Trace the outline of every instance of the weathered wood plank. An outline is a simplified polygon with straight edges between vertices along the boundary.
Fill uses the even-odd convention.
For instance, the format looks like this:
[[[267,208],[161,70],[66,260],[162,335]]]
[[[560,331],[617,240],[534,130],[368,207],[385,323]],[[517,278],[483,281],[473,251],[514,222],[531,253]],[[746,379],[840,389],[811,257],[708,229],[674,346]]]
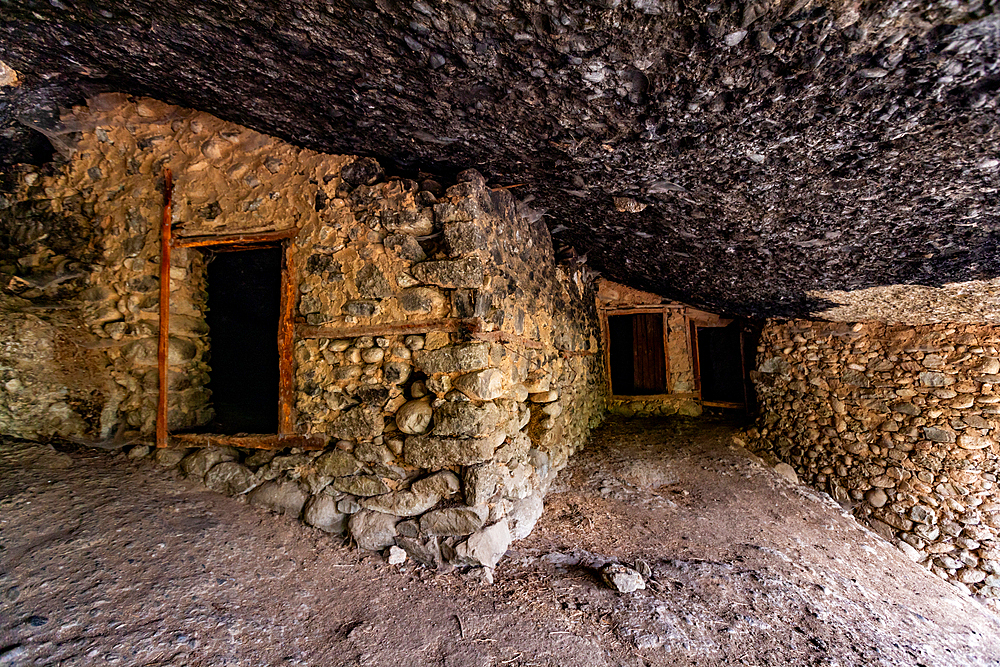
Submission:
[[[210,235],[186,237],[176,237],[172,242],[174,247],[185,247],[189,248],[232,245],[259,246],[263,244],[278,242],[294,237],[299,232],[298,228],[264,232],[222,235]]]
[[[168,432],[167,428],[168,406],[168,362],[170,295],[170,280],[172,220],[172,173],[168,167],[164,172],[164,204],[160,231],[161,239],[159,301],[159,323],[157,355],[158,371],[158,395],[156,429],[156,442],[158,448],[167,446]]]
[[[295,400],[294,377],[294,348],[296,299],[298,288],[295,278],[294,247],[290,243],[285,245],[282,262],[281,296],[279,310],[278,342],[279,360],[279,409],[278,432],[282,435],[294,434],[294,410]]]
[[[237,434],[233,435],[217,434],[202,434],[187,433],[170,435],[168,446],[176,448],[205,447],[218,447],[225,446],[260,449],[281,449],[291,447],[295,447],[306,450],[317,450],[324,449],[329,443],[329,437],[320,435],[307,436],[291,434]]]

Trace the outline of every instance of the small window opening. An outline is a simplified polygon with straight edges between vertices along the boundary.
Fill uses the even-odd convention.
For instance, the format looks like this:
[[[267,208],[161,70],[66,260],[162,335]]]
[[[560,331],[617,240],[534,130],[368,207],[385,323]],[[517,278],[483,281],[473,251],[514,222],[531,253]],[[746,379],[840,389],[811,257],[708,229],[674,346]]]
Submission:
[[[663,313],[640,313],[628,315],[608,316],[609,342],[609,356],[612,391],[613,395],[661,395],[666,393],[666,361],[664,342]]]
[[[207,320],[211,346],[209,387],[216,418],[207,428],[209,433],[228,434],[242,433],[259,434],[277,433],[279,416],[279,361],[278,338],[281,292],[282,250],[280,246],[218,253],[209,261],[207,270],[208,306]]]
[[[725,327],[698,327],[697,332],[697,350],[700,374],[702,400],[708,403],[731,404],[733,408],[743,406],[746,400],[744,383],[741,335],[741,327],[738,322],[734,322]]]

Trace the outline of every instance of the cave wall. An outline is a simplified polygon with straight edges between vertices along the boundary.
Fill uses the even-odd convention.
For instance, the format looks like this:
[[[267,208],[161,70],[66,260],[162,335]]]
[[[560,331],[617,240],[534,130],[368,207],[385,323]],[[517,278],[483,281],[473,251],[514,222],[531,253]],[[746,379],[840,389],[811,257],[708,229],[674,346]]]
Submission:
[[[348,532],[360,546],[374,550],[397,545],[427,565],[494,565],[511,540],[525,536],[537,520],[548,484],[604,414],[606,395],[595,294],[582,269],[556,265],[547,229],[518,215],[515,199],[504,189],[491,190],[476,171],[465,172],[447,189],[435,182],[388,178],[373,159],[317,154],[201,113],[150,100],[105,94],[65,114],[56,132],[69,159],[56,170],[23,170],[5,198],[4,229],[16,230],[37,207],[51,213],[53,230],[67,215],[89,234],[80,238],[91,249],[72,278],[46,287],[22,261],[28,255],[56,256],[43,233],[12,247],[4,268],[11,276],[6,299],[24,312],[48,316],[47,341],[67,337],[97,360],[78,383],[103,387],[82,416],[67,395],[55,409],[41,394],[32,410],[17,406],[13,397],[32,363],[15,320],[4,325],[4,393],[0,395],[3,434],[30,437],[112,438],[121,431],[138,442],[130,456],[149,456],[219,490],[336,533]],[[326,445],[317,451],[263,451],[221,446],[152,450],[147,443],[155,428],[160,218],[165,167],[174,174],[172,233],[180,242],[241,234],[289,231],[284,252],[295,296],[294,375],[294,431]],[[169,428],[198,430],[211,422],[211,334],[205,322],[207,250],[176,247],[171,259]],[[52,424],[36,416],[41,409],[67,414]],[[53,357],[50,383],[65,374],[61,359]]]
[[[878,323],[831,323],[799,320],[767,323],[758,346],[757,370],[753,374],[761,408],[760,423],[749,431],[748,445],[754,450],[792,464],[801,479],[850,506],[859,519],[941,577],[986,597],[1000,597],[1000,496],[996,486],[1000,455],[1000,327],[959,324],[909,326]]]

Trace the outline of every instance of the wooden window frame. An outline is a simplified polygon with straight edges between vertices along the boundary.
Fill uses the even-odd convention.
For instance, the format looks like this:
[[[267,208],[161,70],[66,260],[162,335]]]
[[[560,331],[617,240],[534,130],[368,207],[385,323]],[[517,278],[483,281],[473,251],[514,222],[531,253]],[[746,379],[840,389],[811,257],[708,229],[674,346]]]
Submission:
[[[669,305],[658,305],[656,306],[633,306],[617,308],[602,308],[600,320],[604,345],[604,362],[610,397],[614,399],[633,401],[663,400],[668,397],[676,398],[680,395],[669,393],[670,385],[670,359],[668,343],[669,315],[671,311],[683,310],[683,306]],[[611,378],[610,342],[609,317],[616,316],[637,314],[661,314],[663,331],[662,335],[664,356],[664,365],[667,393],[647,395],[624,395],[614,394]]]
[[[173,237],[170,221],[169,188],[169,174],[167,180],[167,199],[161,231],[160,308],[158,343],[158,375],[159,387],[156,432],[156,447],[221,446],[225,445],[271,449],[293,446],[309,449],[322,449],[326,444],[327,438],[320,436],[303,436],[295,432],[294,392],[294,371],[295,313],[297,286],[292,243],[298,233],[298,228],[274,231],[224,235],[211,235],[191,237]],[[170,435],[167,426],[168,402],[168,365],[170,298],[170,272],[171,252],[172,248],[203,248],[221,252],[229,252],[274,247],[282,247],[282,257],[278,333],[279,379],[278,430],[276,434],[255,434],[235,436],[209,433]]]

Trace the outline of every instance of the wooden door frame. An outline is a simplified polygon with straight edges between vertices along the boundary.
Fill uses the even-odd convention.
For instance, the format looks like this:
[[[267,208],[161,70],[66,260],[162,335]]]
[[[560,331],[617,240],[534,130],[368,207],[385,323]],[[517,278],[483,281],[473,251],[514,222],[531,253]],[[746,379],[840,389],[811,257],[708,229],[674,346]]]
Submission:
[[[684,306],[672,305],[653,305],[649,306],[632,306],[617,308],[608,307],[600,309],[600,320],[604,351],[604,362],[610,397],[614,399],[633,400],[648,400],[661,399],[667,396],[673,396],[669,393],[670,387],[670,358],[668,345],[669,317],[670,311],[683,310]],[[639,396],[614,394],[611,379],[610,343],[609,316],[635,315],[638,314],[660,314],[662,318],[662,335],[664,358],[665,386],[666,393],[660,394]]]
[[[309,449],[321,448],[326,439],[298,435],[295,430],[294,399],[294,365],[295,315],[297,284],[292,243],[298,233],[298,228],[274,231],[239,234],[173,237],[169,215],[169,174],[167,180],[168,196],[161,233],[160,308],[158,343],[158,377],[159,385],[156,432],[157,447],[166,447],[172,444],[183,447],[241,443],[237,446],[268,448],[297,446]],[[281,247],[282,256],[278,334],[279,380],[278,432],[274,434],[256,434],[244,436],[230,436],[215,434],[187,434],[171,436],[167,429],[169,371],[168,366],[170,298],[170,272],[171,252],[172,248],[203,248],[221,252],[228,252]]]
[[[690,339],[690,348],[692,359],[696,393],[699,401],[703,406],[736,409],[748,409],[748,398],[746,394],[746,385],[744,341],[744,332],[741,326],[740,331],[740,360],[741,380],[744,390],[744,403],[713,401],[705,401],[702,394],[700,349],[698,343],[698,329],[723,328],[732,324],[734,320],[712,316],[712,318],[689,318],[688,334]]]

